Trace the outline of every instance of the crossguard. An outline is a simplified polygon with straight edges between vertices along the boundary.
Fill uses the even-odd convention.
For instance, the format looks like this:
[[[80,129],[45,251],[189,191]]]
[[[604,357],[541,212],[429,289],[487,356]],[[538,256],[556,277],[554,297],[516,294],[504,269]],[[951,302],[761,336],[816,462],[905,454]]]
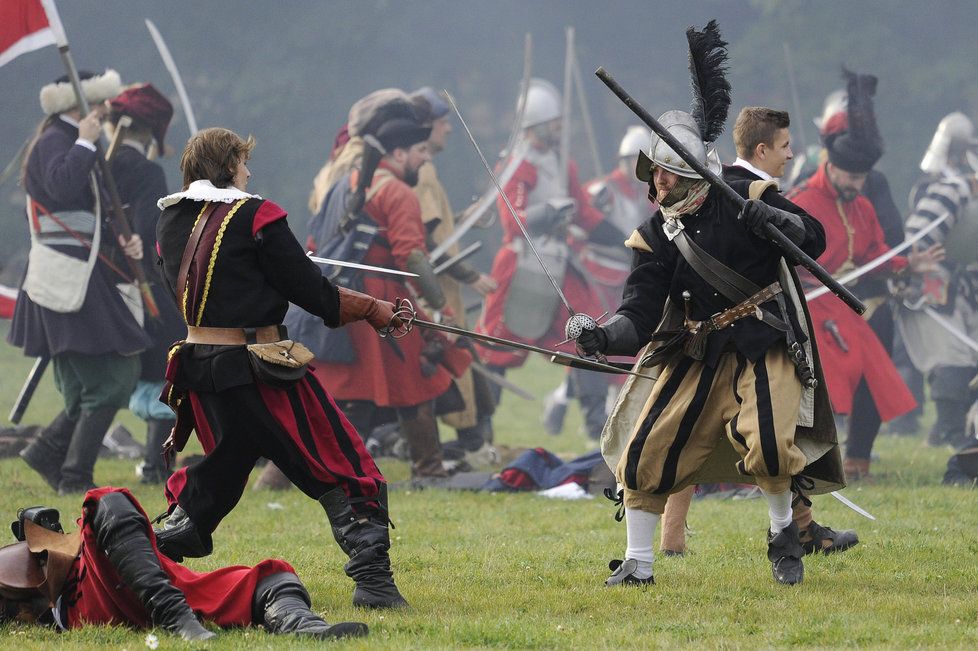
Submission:
[[[393,315],[388,325],[379,331],[380,337],[385,337],[390,336],[395,339],[401,338],[407,335],[413,328],[413,324],[417,314],[413,304],[407,299],[395,298]],[[400,319],[400,325],[395,325],[396,319]]]

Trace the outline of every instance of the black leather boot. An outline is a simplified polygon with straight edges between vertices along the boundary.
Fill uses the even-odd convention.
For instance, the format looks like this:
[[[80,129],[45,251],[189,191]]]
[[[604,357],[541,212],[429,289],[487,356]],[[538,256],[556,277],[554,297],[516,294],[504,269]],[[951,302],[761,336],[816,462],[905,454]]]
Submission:
[[[77,421],[69,418],[66,411],[62,411],[48,426],[43,429],[38,437],[20,453],[21,458],[34,470],[57,492],[61,479],[61,470]]]
[[[264,626],[269,632],[277,634],[292,634],[312,637],[318,639],[332,639],[346,637],[362,637],[368,633],[367,625],[360,622],[342,622],[330,625],[311,610],[311,600],[304,586],[295,574],[283,572],[268,576],[261,580],[255,588],[253,606],[253,621]]]
[[[58,490],[61,495],[85,492],[95,486],[93,475],[94,467],[97,460],[102,441],[118,410],[112,406],[88,411],[83,410],[73,431],[61,471],[61,478]]]
[[[162,450],[163,444],[169,435],[175,423],[173,420],[167,420],[149,419],[147,423],[147,431],[146,450],[143,462],[136,470],[142,484],[157,484],[165,482],[171,473],[163,457]],[[172,458],[168,466],[172,468]]]
[[[351,558],[344,567],[346,574],[356,582],[353,598],[353,605],[371,608],[391,608],[404,607],[408,605],[394,583],[389,556],[390,541],[388,525],[387,497],[386,484],[378,497],[379,509],[370,514],[357,514],[352,510],[349,499],[340,487],[334,488],[319,498],[329,519],[334,537],[341,548]]]
[[[184,594],[171,583],[167,574],[163,569],[146,533],[147,522],[127,497],[120,493],[110,493],[100,499],[92,523],[99,549],[104,552],[124,582],[138,598],[146,610],[153,624],[188,641],[200,641],[212,639],[217,636],[202,626],[187,603]]]
[[[182,562],[185,557],[198,558],[210,555],[214,549],[211,534],[199,529],[184,509],[177,505],[164,522],[162,527],[154,529],[157,541],[157,546],[160,552],[172,560]]]
[[[768,557],[772,564],[772,573],[776,581],[781,584],[792,585],[803,582],[804,568],[801,560],[805,553],[799,540],[799,531],[797,523],[793,522],[790,525],[777,534],[768,531]]]

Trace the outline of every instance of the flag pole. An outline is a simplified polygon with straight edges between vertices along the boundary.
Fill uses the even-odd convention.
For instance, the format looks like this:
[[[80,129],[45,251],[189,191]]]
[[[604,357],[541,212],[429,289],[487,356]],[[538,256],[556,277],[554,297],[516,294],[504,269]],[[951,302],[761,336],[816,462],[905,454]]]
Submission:
[[[81,116],[86,116],[91,110],[82,90],[79,75],[70,50],[65,31],[56,7],[54,0],[40,0],[55,36],[57,46],[76,96]],[[101,152],[97,152],[96,161],[111,203],[109,214],[109,220],[114,232],[126,241],[131,240],[132,234],[111,169]],[[154,318],[158,318],[160,314],[140,261],[124,255],[130,270],[139,287],[147,313]]]

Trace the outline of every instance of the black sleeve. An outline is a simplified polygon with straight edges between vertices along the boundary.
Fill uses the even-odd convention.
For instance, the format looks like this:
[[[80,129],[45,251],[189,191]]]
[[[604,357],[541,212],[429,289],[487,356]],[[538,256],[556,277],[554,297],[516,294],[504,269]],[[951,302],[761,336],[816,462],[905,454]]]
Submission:
[[[761,196],[761,200],[773,207],[800,216],[805,227],[805,238],[799,248],[815,260],[825,251],[826,244],[824,228],[820,222],[809,214],[803,209],[784,197],[775,188],[770,187]]]
[[[883,231],[885,243],[891,248],[898,246],[903,242],[905,236],[902,216],[894,200],[886,176],[876,170],[871,170],[868,176],[864,192],[876,211],[878,220]]]
[[[147,162],[143,169],[140,179],[140,185],[133,196],[130,208],[133,229],[142,239],[144,250],[144,265],[148,268],[154,265],[158,257],[156,250],[156,228],[160,213],[157,203],[158,199],[168,194],[166,179],[163,169],[155,163]]]
[[[633,253],[632,268],[624,287],[622,301],[616,313],[626,316],[635,326],[637,332],[643,340],[643,345],[649,340],[661,320],[665,303],[668,296],[676,261],[674,247],[667,245],[665,239],[655,236],[655,226],[651,221],[640,227],[639,232],[652,248],[652,252],[635,249]]]
[[[322,274],[319,268],[306,256],[302,247],[296,239],[285,219],[278,219],[262,228],[255,236],[258,247],[258,259],[265,277],[273,288],[291,302],[310,313],[320,317],[328,327],[339,326],[339,299],[337,289]]]

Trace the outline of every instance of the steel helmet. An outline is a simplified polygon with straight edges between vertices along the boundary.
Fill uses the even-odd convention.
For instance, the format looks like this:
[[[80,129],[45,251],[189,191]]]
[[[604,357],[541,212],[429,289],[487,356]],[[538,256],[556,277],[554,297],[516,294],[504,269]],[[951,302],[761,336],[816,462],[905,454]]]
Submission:
[[[694,157],[711,171],[719,175],[722,169],[718,154],[712,143],[705,143],[702,139],[701,131],[694,117],[685,111],[673,110],[660,115],[658,122],[687,149]],[[650,181],[652,167],[659,166],[680,176],[691,178],[702,178],[680,156],[657,135],[653,133],[648,154],[640,152],[636,167],[636,177],[645,182]]]
[[[974,126],[971,120],[964,114],[960,112],[953,112],[942,119],[920,164],[921,170],[929,174],[939,173],[947,167],[952,143],[958,143],[968,146],[978,145],[978,140],[974,136]]]
[[[633,125],[628,128],[620,143],[618,154],[618,158],[630,158],[638,155],[642,150],[643,145],[650,140],[650,130],[643,126]]]
[[[552,84],[544,79],[532,78],[525,100],[526,104],[522,115],[521,128],[528,128],[560,118],[562,114],[562,99],[559,90]]]

